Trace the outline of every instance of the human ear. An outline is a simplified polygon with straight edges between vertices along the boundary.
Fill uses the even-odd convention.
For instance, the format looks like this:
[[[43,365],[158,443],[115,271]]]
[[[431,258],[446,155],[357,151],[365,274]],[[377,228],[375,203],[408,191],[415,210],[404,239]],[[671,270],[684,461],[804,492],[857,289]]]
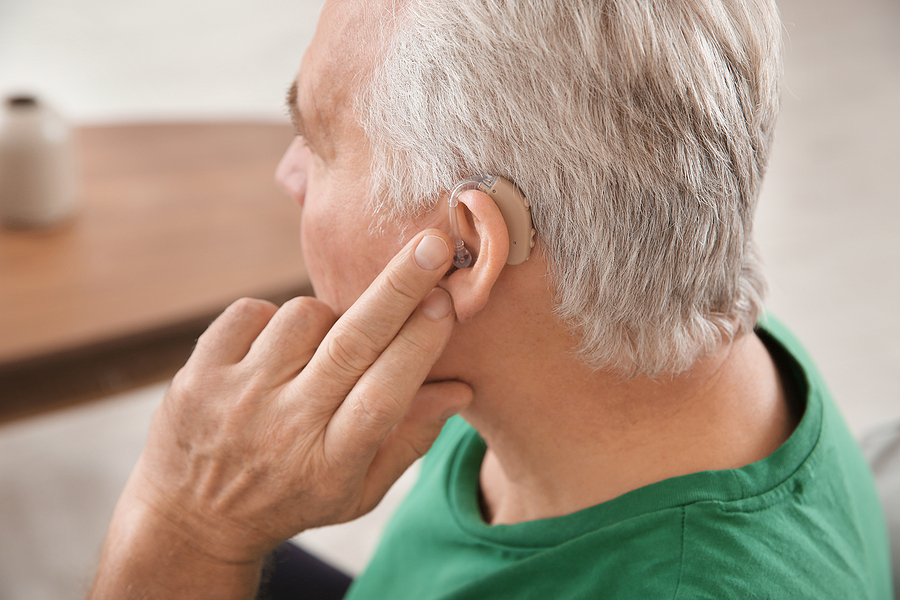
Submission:
[[[486,305],[495,282],[506,265],[509,254],[509,235],[506,223],[499,208],[487,194],[479,190],[465,191],[459,195],[459,225],[462,238],[473,257],[472,264],[467,268],[458,269],[443,281],[442,285],[451,295],[459,323],[466,323]]]

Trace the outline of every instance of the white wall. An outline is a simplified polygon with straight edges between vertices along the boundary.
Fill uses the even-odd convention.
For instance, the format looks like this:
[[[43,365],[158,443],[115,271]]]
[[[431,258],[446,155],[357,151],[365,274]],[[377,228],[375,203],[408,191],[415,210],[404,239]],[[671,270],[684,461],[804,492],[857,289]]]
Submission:
[[[0,95],[27,89],[51,99],[63,113],[78,122],[163,118],[201,118],[244,117],[283,118],[284,92],[299,68],[301,56],[312,35],[322,0],[153,0],[0,0]]]

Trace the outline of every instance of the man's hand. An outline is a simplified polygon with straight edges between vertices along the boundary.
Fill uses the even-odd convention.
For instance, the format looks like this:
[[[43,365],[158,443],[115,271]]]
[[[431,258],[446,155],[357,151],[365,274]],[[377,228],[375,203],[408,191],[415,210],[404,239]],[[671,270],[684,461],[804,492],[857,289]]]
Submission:
[[[280,542],[307,528],[350,520],[372,509],[404,470],[429,448],[446,418],[471,401],[471,390],[459,381],[422,384],[448,341],[454,322],[450,296],[436,285],[451,264],[450,242],[441,232],[426,232],[415,237],[391,262],[355,304],[336,323],[330,309],[313,298],[296,298],[280,308],[262,301],[242,300],[229,307],[200,338],[194,353],[177,376],[153,420],[148,442],[116,509],[92,597],[205,597],[239,597],[253,593],[262,558]]]

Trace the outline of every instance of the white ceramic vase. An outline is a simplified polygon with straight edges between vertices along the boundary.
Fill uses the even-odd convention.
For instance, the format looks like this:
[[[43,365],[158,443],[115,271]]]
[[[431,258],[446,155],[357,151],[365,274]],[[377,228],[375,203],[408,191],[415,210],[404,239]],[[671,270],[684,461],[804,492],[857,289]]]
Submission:
[[[77,177],[74,147],[70,128],[59,114],[33,97],[21,95],[7,98],[4,103],[2,121],[0,125],[0,223],[11,228],[34,228],[47,227],[61,222],[72,216],[78,205]]]

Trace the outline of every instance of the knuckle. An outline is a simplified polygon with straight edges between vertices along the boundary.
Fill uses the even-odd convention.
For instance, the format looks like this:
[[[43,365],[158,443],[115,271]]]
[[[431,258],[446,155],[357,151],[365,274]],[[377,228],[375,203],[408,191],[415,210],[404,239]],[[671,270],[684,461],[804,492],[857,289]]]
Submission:
[[[294,320],[301,323],[306,326],[330,327],[335,321],[334,315],[330,308],[322,302],[314,298],[307,296],[298,296],[287,301],[281,306],[280,310],[287,313]]]
[[[442,339],[435,336],[432,329],[424,330],[408,327],[404,327],[398,332],[397,339],[407,350],[411,354],[418,356],[429,356],[437,352],[442,347],[441,343]]]
[[[240,313],[247,313],[251,314],[268,310],[274,307],[272,303],[265,300],[247,297],[243,297],[233,302],[229,308],[234,311]]]
[[[167,390],[167,395],[180,395],[186,392],[197,388],[198,384],[198,379],[195,371],[185,366],[178,371],[173,378]]]
[[[234,302],[226,309],[225,315],[243,320],[257,321],[258,320],[268,320],[275,312],[278,308],[273,304],[265,300],[244,297]]]
[[[387,273],[385,280],[385,287],[388,293],[393,296],[398,296],[416,303],[420,300],[423,292],[422,287],[416,279],[414,275],[405,271],[398,271],[394,270]]]
[[[375,386],[375,389],[357,395],[354,399],[352,406],[354,414],[354,421],[362,428],[368,430],[375,430],[388,428],[396,422],[402,414],[404,404],[384,386]]]
[[[410,439],[408,438],[404,440],[406,446],[409,454],[418,457],[424,456],[430,449],[434,441],[433,437],[416,436]]]
[[[335,333],[330,339],[326,348],[327,354],[335,368],[347,375],[357,376],[367,369],[381,351],[376,341],[363,331],[349,324],[344,330]]]

